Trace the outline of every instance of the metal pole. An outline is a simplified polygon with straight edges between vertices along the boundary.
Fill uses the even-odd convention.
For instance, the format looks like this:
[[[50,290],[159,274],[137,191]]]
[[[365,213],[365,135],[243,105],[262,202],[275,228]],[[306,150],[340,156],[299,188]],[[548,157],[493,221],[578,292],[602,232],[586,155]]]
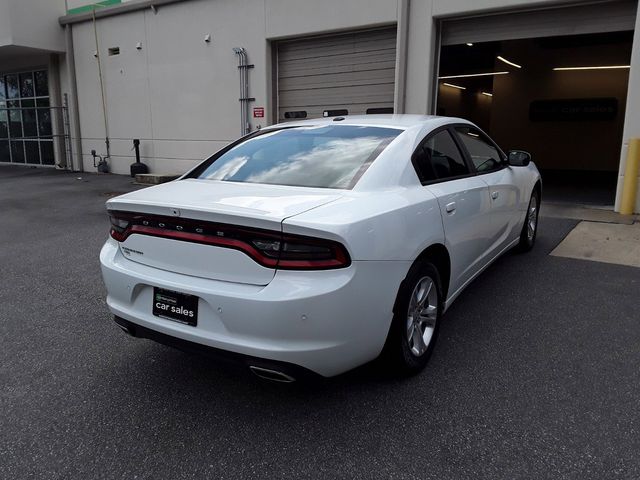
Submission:
[[[69,116],[69,106],[68,95],[66,92],[63,96],[63,129],[64,135],[65,153],[67,160],[67,170],[73,170],[73,166],[72,162],[73,156],[70,133],[70,128],[71,128]]]
[[[71,117],[73,128],[73,138],[75,154],[76,155],[75,170],[80,172],[84,172],[83,162],[81,136],[78,103],[77,82],[75,64],[72,29],[71,25],[67,24],[65,28],[66,58],[67,72],[69,79],[69,84],[71,99]],[[72,171],[74,168],[74,163],[72,160],[71,165]]]

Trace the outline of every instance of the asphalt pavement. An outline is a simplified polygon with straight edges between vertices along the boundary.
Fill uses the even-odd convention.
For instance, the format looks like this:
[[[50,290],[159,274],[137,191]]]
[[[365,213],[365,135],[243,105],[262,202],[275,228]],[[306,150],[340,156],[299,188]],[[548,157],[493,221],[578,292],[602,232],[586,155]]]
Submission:
[[[5,479],[383,479],[579,479],[640,478],[640,269],[548,255],[578,221],[542,217],[537,245],[530,254],[509,253],[495,263],[464,292],[446,314],[431,362],[423,374],[407,379],[389,379],[366,367],[332,380],[290,385],[269,384],[243,370],[125,335],[110,321],[97,255],[109,231],[103,201],[133,188],[129,177],[58,172],[51,170],[0,166],[0,478]]]

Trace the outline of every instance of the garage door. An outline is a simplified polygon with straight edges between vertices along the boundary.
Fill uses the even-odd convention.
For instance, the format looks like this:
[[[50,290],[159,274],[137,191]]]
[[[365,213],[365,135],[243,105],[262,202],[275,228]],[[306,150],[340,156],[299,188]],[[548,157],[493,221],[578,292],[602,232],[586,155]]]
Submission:
[[[441,42],[443,46],[451,45],[520,39],[597,33],[634,30],[637,1],[612,1],[571,7],[564,7],[500,14],[496,14],[443,21]]]
[[[278,88],[278,121],[286,121],[301,118],[312,118],[350,114],[393,113],[396,43],[396,27],[384,29],[280,42],[277,46]]]

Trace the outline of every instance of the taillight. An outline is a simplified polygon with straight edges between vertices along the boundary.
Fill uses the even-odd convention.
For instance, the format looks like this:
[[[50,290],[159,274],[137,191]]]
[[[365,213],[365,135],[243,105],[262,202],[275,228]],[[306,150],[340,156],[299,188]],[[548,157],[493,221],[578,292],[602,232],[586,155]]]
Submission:
[[[127,234],[127,229],[130,225],[129,219],[119,216],[115,215],[114,213],[110,213],[111,229],[110,233],[113,238],[120,242],[125,241]]]
[[[132,234],[139,234],[210,245],[239,250],[246,254],[258,263],[269,268],[309,270],[343,268],[350,265],[350,258],[344,246],[335,241],[295,235],[283,234],[279,232],[180,218],[141,214],[125,212],[110,211],[111,227],[110,236],[119,242],[123,242]]]

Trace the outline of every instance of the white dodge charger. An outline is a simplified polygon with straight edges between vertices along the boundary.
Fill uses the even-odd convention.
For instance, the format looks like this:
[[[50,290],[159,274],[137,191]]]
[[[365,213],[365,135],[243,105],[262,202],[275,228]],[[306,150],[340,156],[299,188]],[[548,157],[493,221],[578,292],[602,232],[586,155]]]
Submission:
[[[425,367],[437,338],[441,316],[464,288],[494,260],[513,247],[529,251],[535,242],[541,193],[541,178],[528,153],[514,150],[507,155],[475,125],[462,119],[411,115],[370,115],[301,121],[264,128],[225,147],[176,181],[119,196],[106,202],[111,221],[111,233],[99,256],[108,293],[107,303],[118,325],[131,335],[240,361],[264,378],[289,382],[306,373],[333,376],[375,359],[399,373],[414,373]]]

